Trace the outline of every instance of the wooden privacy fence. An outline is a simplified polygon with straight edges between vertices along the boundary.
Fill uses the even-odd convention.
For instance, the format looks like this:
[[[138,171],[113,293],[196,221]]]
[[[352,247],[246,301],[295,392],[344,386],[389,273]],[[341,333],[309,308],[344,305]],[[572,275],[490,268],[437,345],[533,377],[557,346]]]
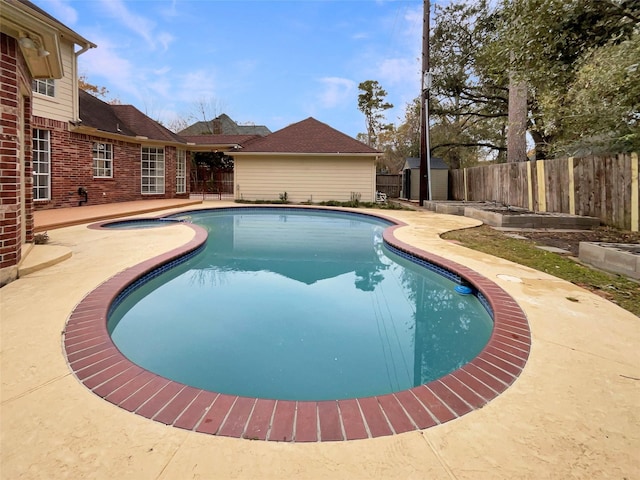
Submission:
[[[577,158],[572,157],[549,160],[490,165],[454,170],[450,172],[450,194],[453,200],[480,201],[492,201],[524,208],[537,212],[552,212],[597,217],[605,224],[628,230],[639,231],[639,204],[640,190],[638,176],[638,153],[598,157],[592,156]]]
[[[191,171],[191,178],[190,193],[198,193],[234,194],[234,190],[233,181],[234,175],[233,171],[229,172],[212,170],[205,167],[200,167]]]
[[[400,194],[401,187],[402,175],[396,174],[376,174],[376,190],[386,194],[388,198],[399,198]]]

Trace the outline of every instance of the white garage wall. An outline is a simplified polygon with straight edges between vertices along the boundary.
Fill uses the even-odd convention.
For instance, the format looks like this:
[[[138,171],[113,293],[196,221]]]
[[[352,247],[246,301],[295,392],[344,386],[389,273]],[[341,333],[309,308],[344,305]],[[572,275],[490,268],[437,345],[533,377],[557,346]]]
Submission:
[[[350,201],[352,192],[360,193],[360,201],[371,202],[375,200],[375,157],[331,156],[290,156],[285,157],[252,155],[239,155],[234,158],[234,170],[235,198],[247,200],[278,200],[285,191],[289,201],[296,203],[311,201],[315,203],[329,200],[342,201]]]

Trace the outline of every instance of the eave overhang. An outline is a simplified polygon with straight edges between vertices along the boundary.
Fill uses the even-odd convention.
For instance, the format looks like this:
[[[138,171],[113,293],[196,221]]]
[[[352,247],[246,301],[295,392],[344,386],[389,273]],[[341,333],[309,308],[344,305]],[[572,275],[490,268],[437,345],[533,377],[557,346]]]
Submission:
[[[382,154],[374,153],[351,153],[347,152],[321,153],[311,153],[281,152],[244,152],[241,150],[232,150],[228,151],[224,151],[225,155],[234,156],[249,156],[272,157],[297,157],[295,158],[304,157],[349,157],[370,158],[374,159],[378,158]]]
[[[74,133],[89,135],[102,138],[129,143],[143,145],[166,146],[171,146],[187,150],[191,150],[192,145],[180,142],[164,140],[150,139],[148,137],[140,136],[132,136],[100,130],[96,128],[82,125],[75,125],[71,122],[70,125],[69,130]]]
[[[64,75],[60,45],[60,38],[64,37],[84,48],[93,48],[97,46],[85,39],[63,25],[34,10],[28,8],[23,4],[14,0],[0,0],[0,31],[5,34],[16,39],[33,78],[49,78],[60,79]]]

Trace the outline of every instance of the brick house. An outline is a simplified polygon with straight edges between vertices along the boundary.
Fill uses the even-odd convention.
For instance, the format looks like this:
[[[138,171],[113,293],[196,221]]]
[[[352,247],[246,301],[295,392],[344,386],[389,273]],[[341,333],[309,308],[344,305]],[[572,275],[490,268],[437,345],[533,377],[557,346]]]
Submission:
[[[95,45],[67,27],[28,0],[0,0],[1,93],[0,154],[0,286],[16,279],[19,264],[33,239],[33,211],[37,210],[152,198],[189,198],[189,155],[187,141],[163,127],[130,105],[110,105],[78,89],[78,57]]]
[[[238,199],[276,199],[285,191],[291,201],[348,200],[355,192],[364,201],[372,201],[375,194],[375,162],[378,152],[314,119],[308,119],[271,134],[265,126],[241,126],[224,114],[209,122],[200,122],[183,136],[175,134],[130,105],[110,105],[78,88],[78,57],[95,45],[70,29],[28,0],[0,0],[0,108],[0,286],[17,278],[18,266],[33,239],[33,211],[146,199],[189,198],[191,170],[196,178],[211,179],[192,167],[192,157],[197,153],[233,158],[236,167],[227,173],[229,191]],[[215,191],[222,192],[220,183]]]
[[[36,210],[84,205],[90,205],[146,199],[171,198],[188,198],[189,192],[188,178],[190,153],[186,141],[150,118],[131,105],[111,105],[81,90],[76,90],[79,101],[79,114],[77,119],[65,122],[36,115],[35,106],[33,119],[34,146],[41,135],[49,144],[44,157],[49,156],[50,174],[39,183],[34,173],[34,205]]]
[[[46,90],[51,83],[58,81],[67,85],[66,92],[77,86],[77,56],[95,45],[71,30],[27,0],[0,0],[0,115],[0,286],[17,278],[18,266],[33,235],[34,186],[33,181],[34,166],[39,169],[42,165],[35,160],[39,152],[34,152],[32,146],[40,147],[39,142],[33,142],[34,122],[33,113],[35,106],[33,88]],[[72,96],[64,100],[67,115],[70,119],[75,106]]]
[[[189,156],[186,141],[148,117],[131,105],[110,105],[79,89],[77,61],[80,54],[97,46],[76,34],[27,0],[0,0],[3,6],[7,4],[30,15],[37,15],[58,28],[57,42],[60,68],[56,75],[33,76],[30,119],[32,144],[33,209],[37,210],[155,198],[188,198]]]

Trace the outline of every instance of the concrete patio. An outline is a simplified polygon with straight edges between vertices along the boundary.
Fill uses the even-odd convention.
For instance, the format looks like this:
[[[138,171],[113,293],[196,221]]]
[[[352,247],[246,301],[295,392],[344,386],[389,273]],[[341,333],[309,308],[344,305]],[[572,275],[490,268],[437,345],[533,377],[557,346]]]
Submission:
[[[62,351],[61,334],[71,310],[90,291],[120,271],[190,241],[194,231],[180,224],[146,230],[89,230],[86,223],[126,215],[153,216],[187,209],[238,206],[230,202],[209,201],[193,205],[155,204],[160,210],[149,211],[153,202],[70,209],[36,213],[36,229],[49,232],[50,245],[35,246],[24,261],[22,278],[1,288],[1,436],[0,479],[70,478],[125,479],[243,478],[250,479],[482,479],[640,479],[640,318],[599,297],[555,277],[442,240],[439,235],[445,231],[479,225],[479,220],[424,211],[388,211],[380,212],[409,224],[395,231],[399,240],[468,266],[496,283],[516,299],[529,319],[533,344],[528,362],[515,384],[483,408],[452,421],[425,430],[365,440],[313,443],[276,443],[212,436],[169,427],[125,411],[91,393],[72,375]]]

